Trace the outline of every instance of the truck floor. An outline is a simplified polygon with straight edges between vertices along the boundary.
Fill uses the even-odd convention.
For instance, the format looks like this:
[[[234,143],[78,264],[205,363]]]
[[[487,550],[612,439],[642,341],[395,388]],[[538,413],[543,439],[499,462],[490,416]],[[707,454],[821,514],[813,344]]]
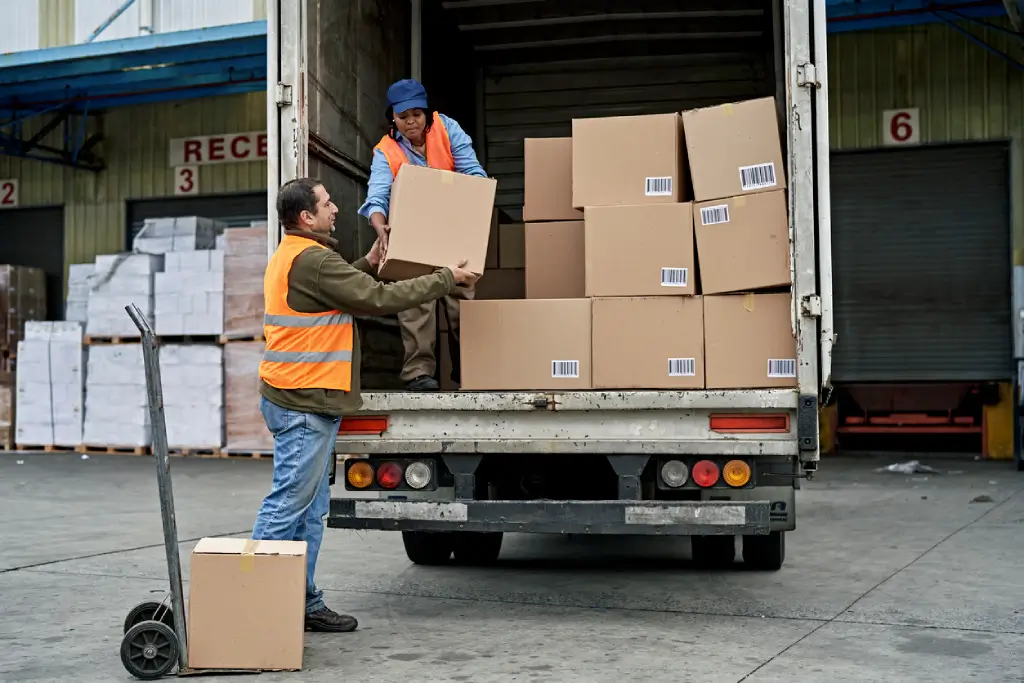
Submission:
[[[362,627],[355,634],[307,634],[304,672],[260,675],[259,681],[555,681],[618,682],[626,680],[715,683],[829,683],[1003,681],[1024,680],[1024,543],[1024,478],[1005,463],[922,459],[944,472],[939,475],[881,474],[873,469],[896,459],[824,459],[818,478],[798,492],[798,528],[787,540],[787,564],[777,573],[698,571],[689,566],[687,540],[507,537],[498,566],[486,569],[417,567],[407,562],[398,534],[327,530],[317,578],[331,607],[357,615]],[[136,601],[162,596],[167,583],[153,462],[145,457],[2,453],[0,469],[0,680],[131,681],[118,659],[122,620]],[[172,468],[185,573],[193,540],[205,535],[247,533],[271,475],[267,461],[173,459]]]

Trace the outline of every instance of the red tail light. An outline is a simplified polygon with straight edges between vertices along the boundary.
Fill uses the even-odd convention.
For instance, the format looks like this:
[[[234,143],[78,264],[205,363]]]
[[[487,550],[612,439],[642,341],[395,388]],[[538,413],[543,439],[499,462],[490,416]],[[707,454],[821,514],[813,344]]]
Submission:
[[[699,486],[705,488],[713,486],[718,480],[720,475],[718,466],[714,462],[707,460],[702,460],[695,464],[691,471],[691,479]]]
[[[381,464],[377,471],[377,480],[379,485],[384,488],[391,489],[397,488],[401,482],[403,473],[401,468],[398,464],[391,462]]]
[[[389,421],[387,416],[356,416],[342,418],[339,427],[339,434],[348,435],[380,435],[388,429]]]

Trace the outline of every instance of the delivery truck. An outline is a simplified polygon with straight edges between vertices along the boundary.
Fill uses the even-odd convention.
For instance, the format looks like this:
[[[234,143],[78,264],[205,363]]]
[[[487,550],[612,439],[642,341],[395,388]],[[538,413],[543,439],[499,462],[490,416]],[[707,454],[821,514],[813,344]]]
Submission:
[[[738,560],[753,568],[777,571],[785,560],[785,534],[797,526],[796,490],[818,470],[820,409],[829,399],[832,323],[825,0],[724,0],[707,4],[665,0],[586,2],[551,0],[359,0],[268,0],[269,252],[278,242],[274,189],[293,177],[321,178],[341,210],[335,231],[347,259],[365,254],[375,236],[356,210],[364,199],[371,149],[385,130],[385,90],[395,79],[417,77],[426,85],[432,106],[457,119],[472,137],[480,161],[497,183],[496,206],[505,218],[523,220],[523,139],[571,136],[575,119],[674,113],[763,97],[774,98],[784,166],[791,284],[789,331],[795,341],[795,378],[791,386],[729,389],[453,390],[410,392],[365,386],[363,411],[343,419],[336,452],[347,455],[337,474],[348,493],[331,501],[329,527],[400,531],[409,559],[416,564],[487,563],[498,559],[504,532],[589,535],[626,534],[690,538],[695,563],[718,568]],[[659,250],[639,229],[623,233],[621,249]],[[387,321],[362,321],[368,326],[387,327]],[[621,348],[624,358],[639,350]]]

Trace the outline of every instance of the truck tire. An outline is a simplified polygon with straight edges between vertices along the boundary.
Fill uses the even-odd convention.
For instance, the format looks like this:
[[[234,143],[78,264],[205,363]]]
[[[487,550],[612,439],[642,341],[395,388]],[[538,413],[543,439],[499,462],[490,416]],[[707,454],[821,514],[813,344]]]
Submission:
[[[415,564],[430,566],[434,566],[447,563],[452,554],[454,547],[454,538],[451,532],[402,531],[403,543],[408,559]]]
[[[454,555],[455,561],[460,564],[479,566],[493,564],[499,557],[503,539],[503,532],[486,533],[478,532],[459,532],[455,534]]]
[[[690,537],[691,542],[692,558],[695,564],[701,569],[723,569],[732,565],[735,560],[736,550],[735,537],[731,535],[723,536],[694,536]]]
[[[773,531],[769,535],[743,536],[743,558],[745,565],[752,569],[766,571],[777,571],[783,566],[785,558],[785,532],[779,531]]]

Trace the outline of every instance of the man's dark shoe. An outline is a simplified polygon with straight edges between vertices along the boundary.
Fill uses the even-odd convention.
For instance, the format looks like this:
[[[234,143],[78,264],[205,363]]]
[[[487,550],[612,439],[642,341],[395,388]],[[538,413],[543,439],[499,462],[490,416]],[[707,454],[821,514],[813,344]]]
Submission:
[[[315,632],[350,632],[356,630],[359,622],[352,616],[339,614],[328,608],[325,607],[318,611],[313,613],[307,613],[305,617],[305,630]]]
[[[423,391],[421,392],[435,391],[439,391],[439,384],[432,376],[426,375],[422,375],[410,381],[407,385],[407,389],[410,391]]]

